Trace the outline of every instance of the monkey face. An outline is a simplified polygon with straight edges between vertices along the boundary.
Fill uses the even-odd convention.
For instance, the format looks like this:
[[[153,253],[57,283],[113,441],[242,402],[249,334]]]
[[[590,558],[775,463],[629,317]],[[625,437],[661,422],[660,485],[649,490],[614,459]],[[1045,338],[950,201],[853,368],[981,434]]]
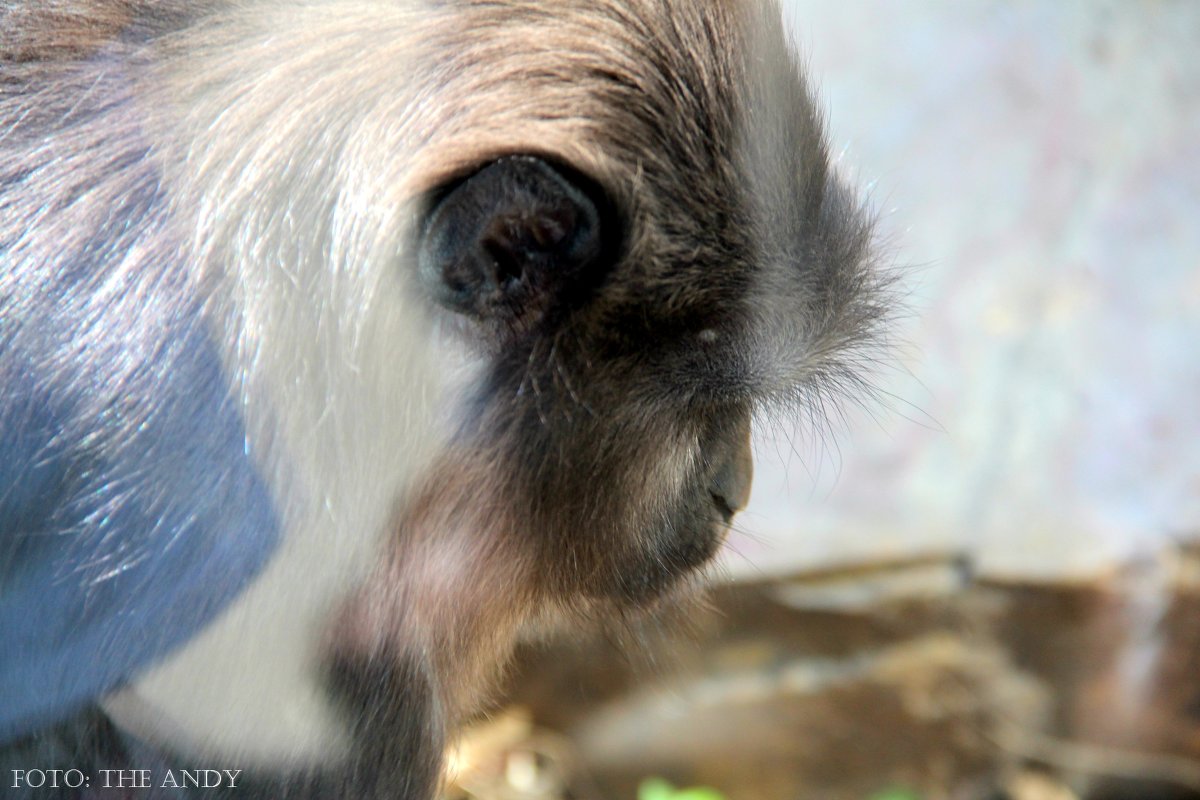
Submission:
[[[470,6],[473,58],[492,58],[489,76],[443,67],[437,78],[454,83],[475,102],[425,140],[439,171],[417,166],[409,185],[424,187],[412,270],[423,297],[452,321],[446,327],[478,355],[482,366],[460,409],[445,464],[487,465],[437,470],[437,486],[419,486],[398,526],[407,532],[436,505],[475,504],[491,509],[487,537],[503,538],[538,564],[532,590],[556,598],[608,598],[625,606],[646,604],[709,560],[749,491],[749,418],[762,409],[821,399],[828,390],[859,387],[855,360],[884,314],[880,280],[868,255],[870,220],[830,171],[821,122],[770,4],[678,5],[663,19],[650,3],[602,3],[582,14],[498,16],[489,5]],[[502,78],[528,77],[517,94]],[[646,40],[631,34],[644,26],[657,32]],[[571,42],[569,60],[552,44]]]
[[[483,352],[489,362],[467,406],[472,412],[457,429],[457,446],[479,450],[473,460],[491,465],[486,495],[511,506],[503,515],[517,518],[523,535],[535,537],[540,561],[571,566],[553,572],[542,588],[561,596],[573,591],[637,603],[651,598],[714,555],[723,532],[748,499],[751,471],[749,448],[750,402],[725,389],[736,381],[713,366],[702,372],[708,385],[680,362],[698,363],[719,347],[717,325],[729,328],[740,298],[728,295],[721,307],[707,314],[699,298],[676,319],[667,318],[644,303],[606,300],[630,267],[630,214],[597,182],[568,167],[533,156],[507,156],[433,194],[422,230],[417,269],[424,289],[432,300],[461,319],[454,332]]]

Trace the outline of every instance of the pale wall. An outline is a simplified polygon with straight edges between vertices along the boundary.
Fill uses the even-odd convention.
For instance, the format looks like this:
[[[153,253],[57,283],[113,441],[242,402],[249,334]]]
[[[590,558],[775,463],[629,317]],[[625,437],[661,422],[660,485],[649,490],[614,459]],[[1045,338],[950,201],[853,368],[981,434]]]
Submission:
[[[1036,572],[1088,571],[1121,558],[1153,551],[1170,538],[1200,534],[1200,2],[987,3],[792,0],[787,8],[830,115],[832,139],[843,170],[871,192],[889,254],[910,271],[912,320],[900,326],[903,369],[879,377],[885,400],[868,414],[854,410],[823,452],[802,427],[794,458],[782,436],[760,448],[755,496],[731,544],[730,568],[738,575],[942,548],[965,548],[990,569]]]

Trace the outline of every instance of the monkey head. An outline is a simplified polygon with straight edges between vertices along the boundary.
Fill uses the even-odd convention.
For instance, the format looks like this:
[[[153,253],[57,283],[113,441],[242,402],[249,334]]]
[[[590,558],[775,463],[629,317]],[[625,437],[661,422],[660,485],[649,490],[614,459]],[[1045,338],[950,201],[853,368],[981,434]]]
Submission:
[[[673,8],[665,16],[636,4],[601,4],[584,15],[478,20],[492,72],[481,76],[462,66],[445,71],[466,77],[462,93],[477,100],[457,130],[471,130],[469,146],[450,136],[429,146],[448,155],[425,159],[453,170],[421,177],[433,185],[420,208],[414,273],[424,294],[453,321],[444,327],[487,362],[470,389],[453,441],[491,474],[471,501],[520,530],[536,563],[556,565],[536,582],[552,594],[582,593],[637,604],[710,559],[730,518],[748,499],[748,432],[753,412],[855,378],[851,366],[884,314],[881,282],[869,257],[869,220],[830,170],[819,116],[770,8]],[[653,37],[612,36],[612,27],[657,25]],[[490,138],[478,132],[489,124],[502,132]]]
[[[403,652],[430,630],[456,632],[431,648],[434,675],[454,672],[453,691],[477,694],[493,671],[503,632],[544,608],[648,607],[711,560],[736,512],[746,505],[751,477],[749,438],[752,416],[834,390],[861,387],[856,369],[886,314],[886,285],[870,256],[870,220],[830,168],[819,114],[770,8],[677,5],[666,15],[649,3],[595,5],[579,15],[491,17],[485,7],[472,31],[489,31],[464,60],[486,58],[491,69],[481,74],[450,58],[437,73],[475,101],[444,137],[423,138],[429,154],[420,160],[408,271],[442,335],[467,351],[475,368],[459,397],[447,446],[395,516],[391,556],[339,619],[340,636],[362,652]],[[487,657],[474,666],[477,643]]]

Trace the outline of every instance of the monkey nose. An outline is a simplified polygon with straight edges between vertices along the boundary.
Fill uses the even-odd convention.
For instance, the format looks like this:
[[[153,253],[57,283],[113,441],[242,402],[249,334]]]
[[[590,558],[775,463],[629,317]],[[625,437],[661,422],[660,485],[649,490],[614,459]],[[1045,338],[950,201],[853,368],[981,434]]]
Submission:
[[[749,424],[739,435],[732,453],[721,466],[711,480],[709,490],[712,501],[727,523],[731,521],[735,514],[745,508],[749,499],[753,477],[753,463]]]

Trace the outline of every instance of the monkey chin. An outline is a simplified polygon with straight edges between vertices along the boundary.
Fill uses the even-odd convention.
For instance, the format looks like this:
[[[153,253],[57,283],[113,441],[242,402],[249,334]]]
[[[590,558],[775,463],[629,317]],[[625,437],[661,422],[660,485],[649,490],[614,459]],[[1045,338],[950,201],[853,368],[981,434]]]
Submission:
[[[730,527],[726,519],[698,519],[662,526],[652,538],[653,545],[613,572],[610,581],[589,593],[593,598],[606,600],[618,608],[654,610],[692,592],[702,583],[701,578],[727,538]],[[686,516],[704,517],[702,513],[694,512]]]

